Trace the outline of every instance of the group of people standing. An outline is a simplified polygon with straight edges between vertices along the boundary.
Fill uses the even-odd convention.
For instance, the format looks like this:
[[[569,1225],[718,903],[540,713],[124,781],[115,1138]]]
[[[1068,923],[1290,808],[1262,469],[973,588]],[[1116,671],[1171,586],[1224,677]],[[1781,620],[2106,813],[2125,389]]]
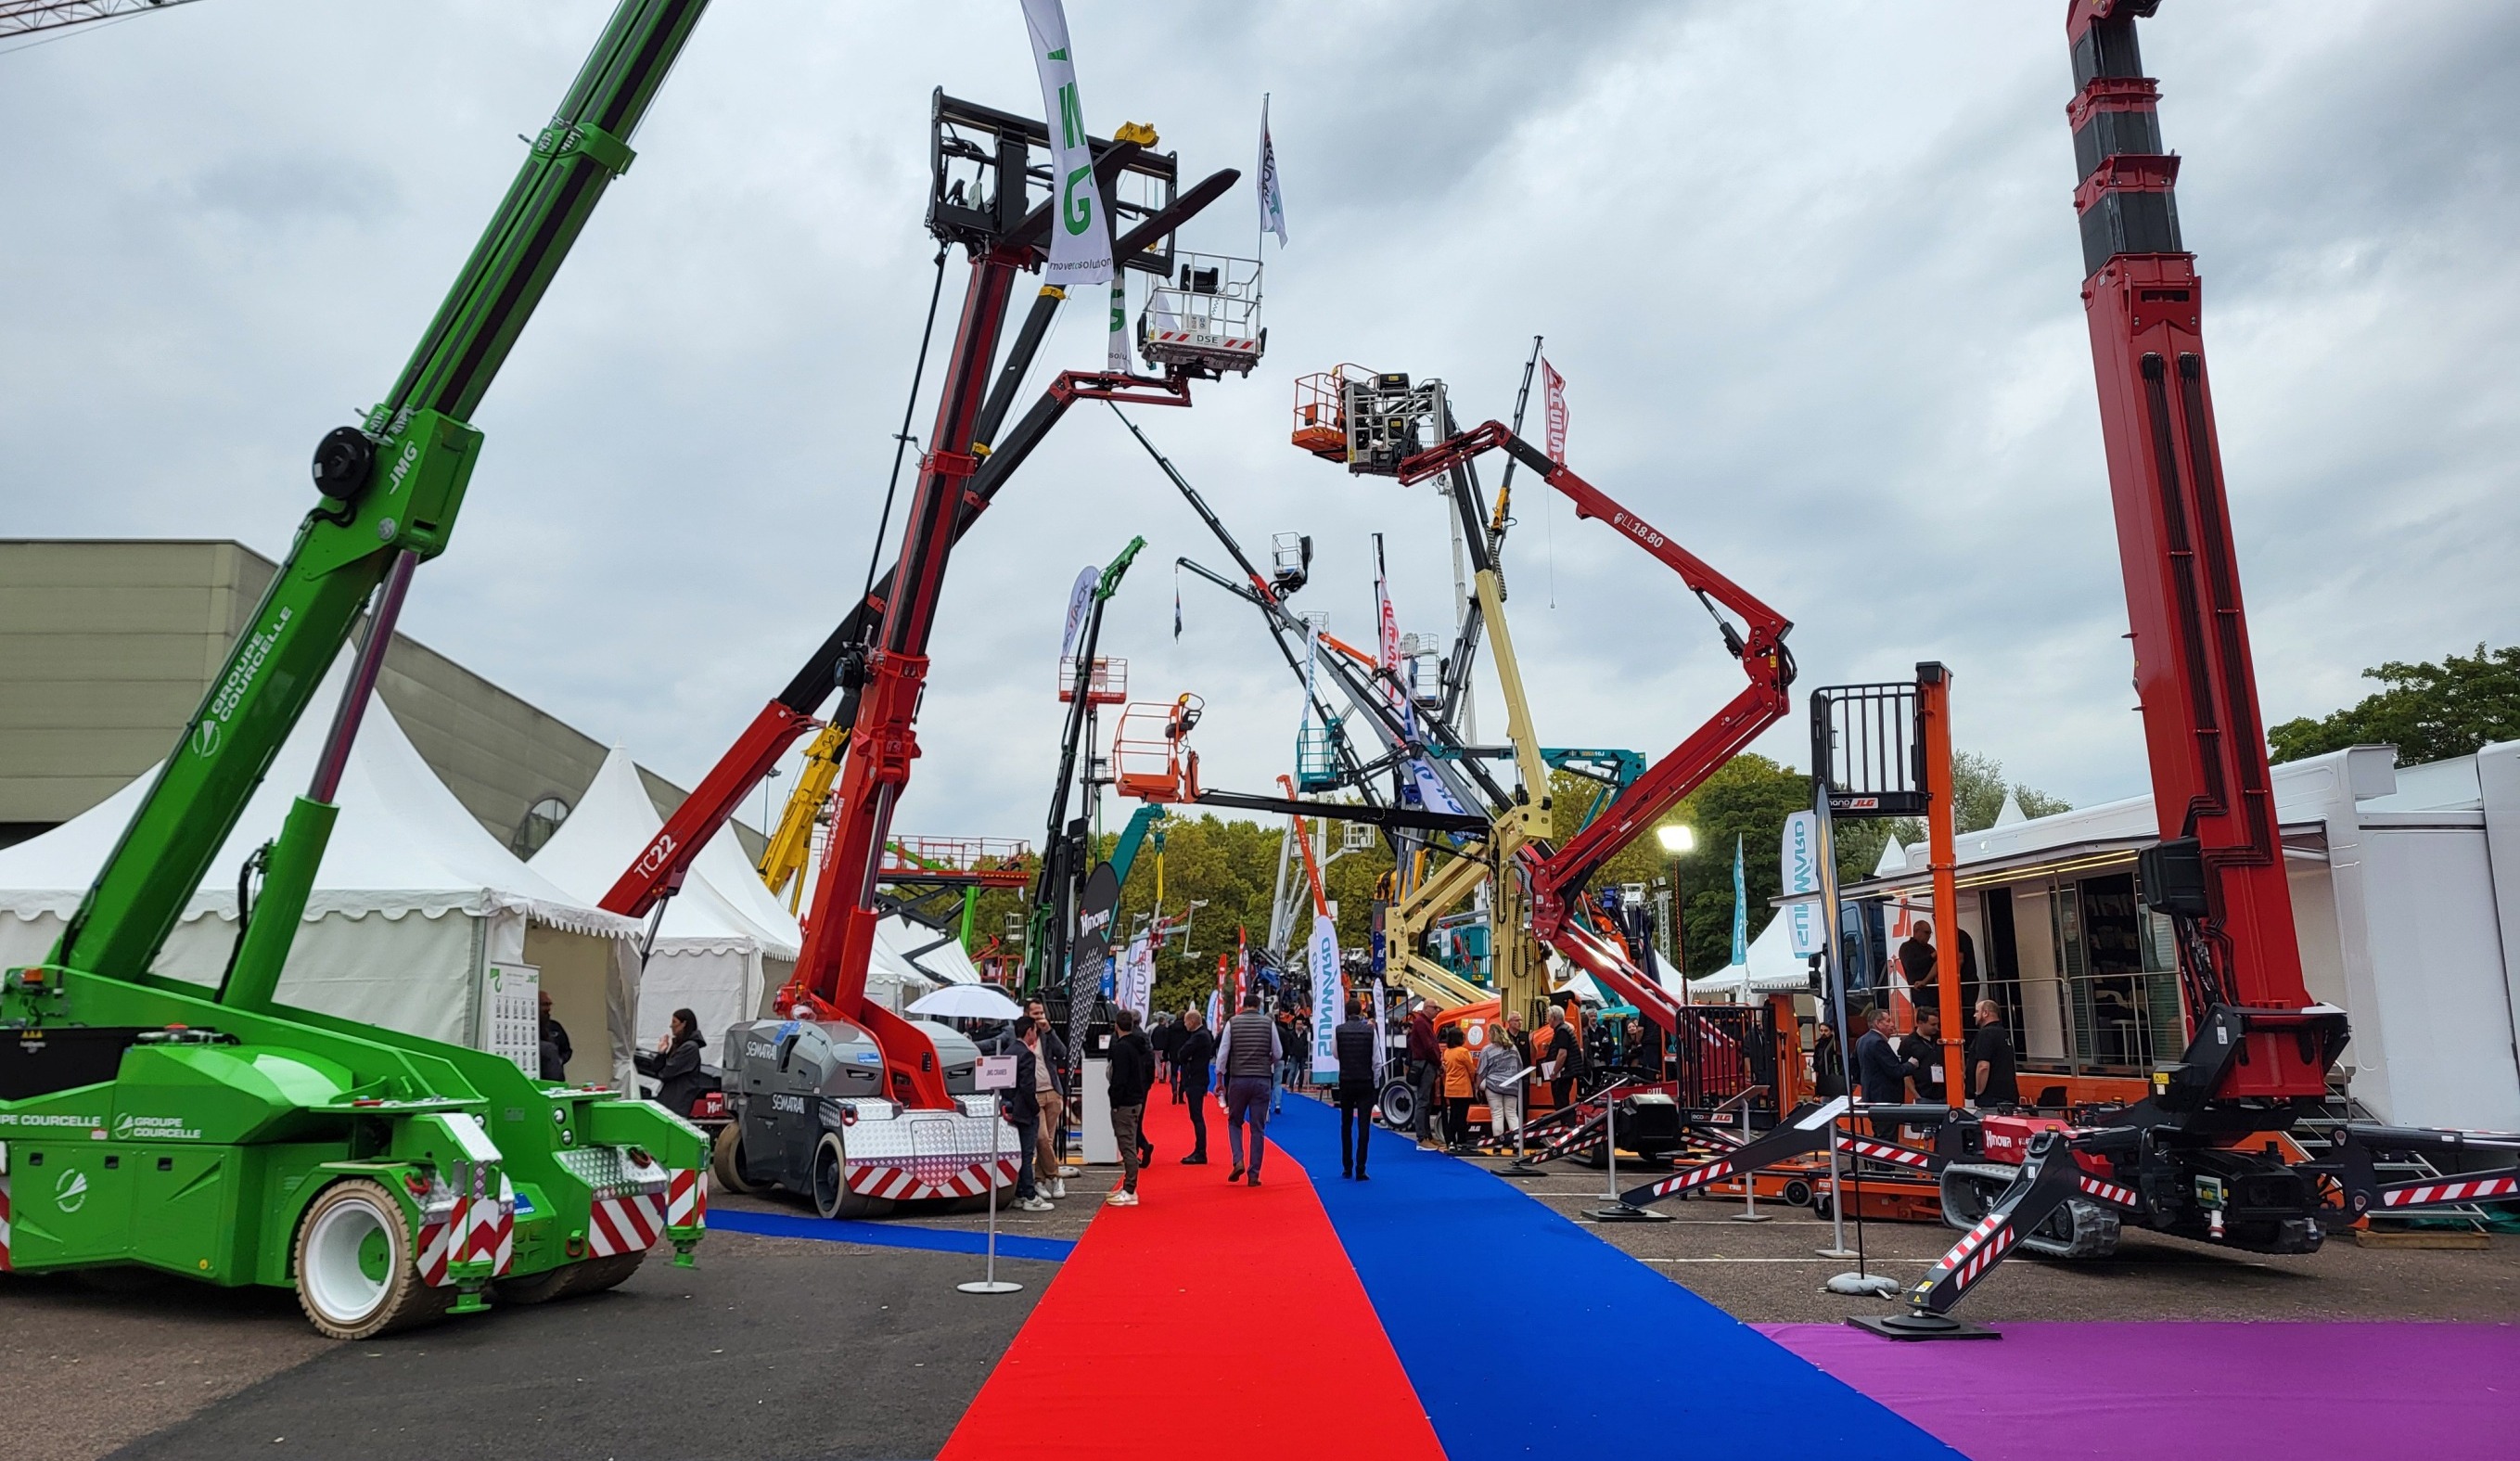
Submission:
[[[1546,1086],[1552,1107],[1563,1107],[1572,1097],[1583,1058],[1581,1039],[1563,1005],[1552,1004],[1540,1031],[1527,1031],[1519,1013],[1485,1023],[1476,1048],[1459,1023],[1438,1027],[1432,1010],[1421,1002],[1409,1016],[1407,1047],[1408,1075],[1416,1096],[1416,1135],[1419,1145],[1459,1152],[1469,1147],[1471,1107],[1483,1102],[1489,1109],[1491,1132],[1500,1141],[1520,1128],[1524,1120],[1527,1081]]]

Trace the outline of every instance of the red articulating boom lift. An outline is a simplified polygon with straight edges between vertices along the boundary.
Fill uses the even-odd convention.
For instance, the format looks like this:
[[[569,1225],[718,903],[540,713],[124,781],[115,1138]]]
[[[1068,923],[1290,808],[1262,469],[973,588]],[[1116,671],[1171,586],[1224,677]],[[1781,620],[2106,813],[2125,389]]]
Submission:
[[[817,726],[810,712],[832,688],[840,691],[839,721],[850,725],[829,837],[793,979],[774,997],[779,1019],[738,1026],[727,1034],[727,1090],[734,1119],[721,1138],[713,1170],[736,1190],[770,1182],[809,1194],[824,1216],[874,1215],[896,1202],[968,1199],[1012,1176],[1014,1164],[1000,1153],[991,1099],[970,1092],[975,1048],[944,1027],[907,1021],[864,997],[880,911],[875,897],[891,817],[919,751],[913,726],[927,665],[926,646],[952,547],[1005,479],[1078,398],[1187,406],[1192,377],[1217,379],[1217,369],[1177,363],[1161,378],[1066,372],[993,451],[989,443],[1063,292],[1045,287],[1025,321],[992,394],[989,381],[1016,274],[1042,264],[1052,204],[1024,209],[1031,150],[1050,143],[1045,123],[936,95],[930,231],[970,257],[968,285],[894,564],[784,693],[763,711],[606,898],[606,907],[633,914],[658,906],[741,799],[793,741]],[[1178,199],[1170,197],[1171,160],[1158,173],[1165,192],[1113,241],[1119,265],[1166,272],[1172,229],[1229,188],[1238,174],[1223,171]],[[1141,142],[1094,140],[1097,171],[1106,182],[1140,166]],[[949,170],[962,163],[978,171],[948,186]]]
[[[1559,848],[1535,840],[1519,850],[1516,868],[1529,889],[1533,933],[1677,1038],[1684,1025],[1680,1004],[1632,960],[1621,940],[1591,929],[1572,916],[1591,878],[1604,864],[1787,712],[1795,665],[1783,642],[1792,625],[1777,612],[1499,422],[1492,421],[1401,461],[1396,474],[1404,485],[1438,476],[1492,448],[1503,448],[1574,503],[1579,518],[1600,518],[1675,571],[1706,608],[1751,683],[1702,726],[1620,792],[1594,820]]]
[[[882,616],[900,570],[896,563],[816,649],[785,689],[762,708],[605,896],[602,907],[624,916],[647,917],[678,890],[694,859],[795,742],[823,725],[816,713],[835,693],[840,697],[832,723],[854,725],[862,688],[849,669]],[[1046,285],[1037,296],[976,422],[963,423],[975,468],[965,477],[952,535],[958,541],[1074,399],[1102,397],[1115,378],[1062,373],[1005,439],[997,433],[1065,293]],[[1046,246],[1051,207],[1047,201],[1018,215],[1023,196],[1019,186],[1001,194],[1003,211],[948,189],[940,162],[929,225],[942,239],[1009,258],[1009,267],[1037,267]],[[1137,218],[1114,242],[1114,260],[1161,273],[1169,266],[1171,232],[1234,186],[1239,171],[1226,168]],[[1025,132],[1047,134],[1043,124],[945,96],[939,90],[932,105],[941,157],[967,134],[997,135],[1020,171]],[[1168,186],[1174,174],[1171,158],[1145,158],[1140,142],[1095,140],[1096,173],[1103,198],[1114,198],[1120,177],[1135,171]],[[999,325],[992,314],[985,341],[959,335],[948,373],[965,378],[986,377]],[[1187,404],[1187,389],[1164,387],[1163,404]]]

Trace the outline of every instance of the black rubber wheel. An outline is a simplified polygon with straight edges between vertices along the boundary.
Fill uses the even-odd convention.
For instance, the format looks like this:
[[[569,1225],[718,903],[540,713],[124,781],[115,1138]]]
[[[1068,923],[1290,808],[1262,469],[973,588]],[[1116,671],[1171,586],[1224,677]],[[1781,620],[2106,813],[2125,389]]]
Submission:
[[[862,1218],[887,1214],[894,1205],[888,1200],[866,1197],[849,1189],[845,1183],[846,1161],[843,1140],[838,1131],[825,1131],[815,1151],[810,1173],[810,1195],[818,1213],[825,1218]]]
[[[649,1255],[646,1251],[584,1260],[566,1267],[572,1278],[564,1292],[569,1298],[604,1292],[616,1287],[635,1274]]]
[[[305,1210],[293,1247],[292,1271],[301,1306],[313,1327],[333,1340],[360,1341],[440,1317],[452,1301],[455,1289],[426,1284],[418,1271],[411,1236],[399,1204],[383,1186],[367,1178],[346,1178],[325,1189]]]
[[[1383,1121],[1395,1131],[1405,1132],[1414,1131],[1418,1101],[1416,1091],[1406,1082],[1395,1080],[1385,1084],[1379,1093],[1377,1103]]]
[[[574,1276],[581,1263],[564,1262],[553,1268],[519,1277],[493,1280],[491,1290],[494,1301],[503,1305],[528,1306],[553,1301],[570,1292]]]
[[[1797,1178],[1788,1180],[1782,1190],[1782,1200],[1787,1206],[1796,1207],[1811,1206],[1814,1198],[1814,1190],[1808,1181]]]
[[[710,1172],[712,1178],[721,1190],[739,1195],[754,1195],[758,1190],[757,1185],[745,1179],[742,1171],[742,1138],[740,1121],[730,1121],[718,1134],[712,1146]]]

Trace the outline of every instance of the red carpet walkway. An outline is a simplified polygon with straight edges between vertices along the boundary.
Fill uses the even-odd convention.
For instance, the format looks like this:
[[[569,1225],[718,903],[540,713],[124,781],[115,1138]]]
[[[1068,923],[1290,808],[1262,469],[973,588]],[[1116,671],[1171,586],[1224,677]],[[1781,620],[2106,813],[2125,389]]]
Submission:
[[[941,1461],[1161,1455],[1281,1459],[1315,1442],[1377,1461],[1441,1461],[1444,1452],[1300,1164],[1273,1147],[1258,1190],[1228,1182],[1222,1113],[1210,1104],[1211,1166],[1184,1167],[1177,1160],[1190,1149],[1188,1116],[1159,1089],[1148,1107],[1148,1132],[1159,1158],[1141,1179],[1141,1208],[1102,1210],[938,1456]],[[1100,1201],[1075,1183],[1068,1202]],[[986,1303],[986,1297],[950,1296],[954,1302]],[[1303,1418],[1300,1436],[1286,1431],[1289,1416]]]

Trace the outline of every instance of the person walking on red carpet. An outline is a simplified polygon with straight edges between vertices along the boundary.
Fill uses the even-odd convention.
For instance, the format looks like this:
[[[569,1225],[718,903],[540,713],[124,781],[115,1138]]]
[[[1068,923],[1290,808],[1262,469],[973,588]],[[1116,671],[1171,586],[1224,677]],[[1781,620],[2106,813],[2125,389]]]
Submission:
[[[1366,1158],[1376,1098],[1375,1039],[1372,1025],[1367,1020],[1365,1001],[1352,996],[1345,1002],[1345,1021],[1333,1029],[1333,1046],[1338,1068],[1335,1101],[1340,1114],[1342,1176],[1366,1181]]]
[[[1173,1058],[1176,1091],[1183,1094],[1193,1134],[1193,1150],[1181,1159],[1182,1164],[1206,1164],[1206,1113],[1213,1064],[1217,1051],[1216,1035],[1204,1027],[1203,1016],[1195,1009],[1185,1010],[1182,1022],[1185,1030],[1175,1047]]]
[[[1113,1022],[1116,1033],[1110,1047],[1107,1087],[1112,1129],[1123,1166],[1122,1186],[1110,1194],[1105,1203],[1114,1206],[1137,1206],[1137,1189],[1141,1166],[1153,1153],[1143,1134],[1145,1105],[1154,1077],[1154,1054],[1148,1036],[1141,1030],[1135,1011],[1124,1008],[1114,1012]]]
[[[1274,1085],[1274,1071],[1280,1059],[1278,1034],[1269,1017],[1259,1012],[1259,992],[1255,988],[1244,993],[1240,1011],[1228,1022],[1219,1037],[1217,1064],[1223,1077],[1230,1151],[1233,1161],[1228,1182],[1245,1179],[1252,1188],[1260,1185],[1260,1170],[1266,1148],[1264,1135]],[[1243,1126],[1250,1126],[1251,1148],[1247,1169],[1242,1147]]]

